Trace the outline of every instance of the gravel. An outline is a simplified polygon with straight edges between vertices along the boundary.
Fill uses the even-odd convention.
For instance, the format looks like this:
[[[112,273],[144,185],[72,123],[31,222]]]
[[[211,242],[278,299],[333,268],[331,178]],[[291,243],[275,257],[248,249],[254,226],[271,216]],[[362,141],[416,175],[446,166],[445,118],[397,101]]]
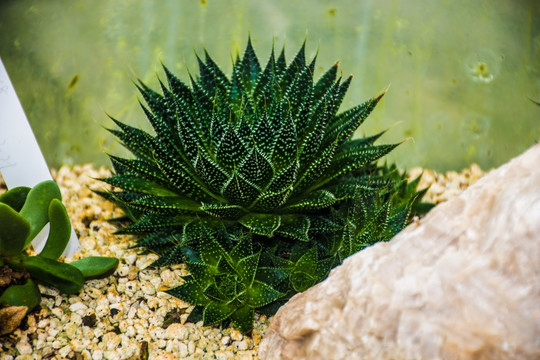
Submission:
[[[104,185],[94,178],[106,177],[111,173],[105,168],[96,169],[90,164],[71,167],[65,166],[52,174],[60,186],[64,202],[81,244],[81,251],[65,261],[70,262],[90,255],[113,256],[120,258],[120,264],[115,274],[105,279],[87,281],[79,295],[66,296],[51,288],[39,285],[43,295],[41,304],[23,320],[21,327],[11,334],[0,338],[0,358],[4,360],[43,359],[182,359],[258,359],[258,346],[270,319],[263,315],[257,317],[253,332],[248,336],[230,327],[205,327],[200,323],[185,322],[193,306],[162,291],[182,284],[181,277],[188,272],[183,264],[155,269],[148,266],[158,258],[155,254],[141,254],[139,250],[130,248],[134,243],[134,237],[114,235],[115,227],[106,220],[122,215],[120,210],[91,191],[91,189],[102,189]],[[458,194],[483,175],[479,167],[474,165],[460,173],[452,172],[442,175],[429,170],[412,169],[409,173],[412,178],[422,173],[421,186],[431,185],[425,199],[434,203],[438,203]],[[0,178],[0,192],[5,191]]]

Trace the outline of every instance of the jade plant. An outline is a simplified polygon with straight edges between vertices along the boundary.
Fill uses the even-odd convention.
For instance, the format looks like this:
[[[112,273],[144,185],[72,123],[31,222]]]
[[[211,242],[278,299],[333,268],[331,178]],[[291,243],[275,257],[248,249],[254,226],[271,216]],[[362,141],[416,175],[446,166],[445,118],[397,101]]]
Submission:
[[[37,283],[42,283],[56,288],[66,294],[78,293],[82,287],[85,280],[107,276],[113,273],[118,265],[118,259],[107,257],[88,257],[68,264],[58,261],[66,247],[71,235],[71,224],[64,206],[61,201],[61,194],[57,184],[53,180],[41,182],[32,188],[24,187],[16,187],[0,195],[0,266],[4,269],[3,273],[14,272],[26,274],[26,276],[13,277],[15,281],[4,284],[0,288],[0,305],[25,306],[32,309],[39,304],[41,296]],[[39,254],[35,256],[29,255],[28,249],[32,241],[48,222],[50,226],[49,232],[45,245]]]
[[[111,177],[100,179],[114,187],[111,191],[97,191],[103,196],[117,203],[124,211],[130,223],[117,232],[140,235],[136,245],[161,255],[154,265],[185,263],[190,273],[183,284],[167,292],[196,306],[189,317],[211,325],[230,321],[243,332],[252,329],[254,312],[272,313],[296,292],[303,291],[320,281],[347,256],[375,242],[388,240],[406,225],[411,215],[428,209],[420,201],[424,191],[416,191],[416,181],[408,185],[405,175],[392,166],[381,165],[378,160],[399,144],[375,144],[383,133],[356,139],[352,136],[382,98],[383,93],[346,111],[338,112],[352,78],[341,78],[336,64],[314,81],[315,59],[307,61],[304,45],[288,65],[283,50],[277,58],[272,51],[265,67],[261,65],[249,40],[244,55],[234,60],[232,75],[227,77],[206,52],[204,60],[197,57],[201,74],[187,85],[163,66],[167,83],[160,82],[161,92],[156,92],[140,81],[137,86],[146,104],[140,104],[155,132],[149,133],[114,119],[118,129],[109,129],[134,156],[128,159],[110,155],[114,171]]]

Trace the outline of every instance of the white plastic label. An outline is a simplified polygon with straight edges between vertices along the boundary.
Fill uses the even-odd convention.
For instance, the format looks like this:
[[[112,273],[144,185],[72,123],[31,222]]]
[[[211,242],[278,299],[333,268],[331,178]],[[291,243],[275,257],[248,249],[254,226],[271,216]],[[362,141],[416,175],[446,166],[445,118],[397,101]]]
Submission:
[[[3,64],[0,58],[0,172],[8,188],[19,186],[33,187],[40,182],[53,179],[20,103]],[[80,249],[78,238],[72,228],[71,238],[64,252],[63,256],[71,256]],[[48,232],[48,227],[36,237],[32,244],[37,251],[43,248]]]

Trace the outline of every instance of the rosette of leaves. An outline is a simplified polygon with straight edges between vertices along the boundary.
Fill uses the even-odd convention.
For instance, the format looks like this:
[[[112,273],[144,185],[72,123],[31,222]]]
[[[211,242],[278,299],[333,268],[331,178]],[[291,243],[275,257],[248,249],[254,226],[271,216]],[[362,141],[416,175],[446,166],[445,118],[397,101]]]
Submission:
[[[263,248],[254,249],[250,233],[242,234],[237,237],[231,234],[217,233],[213,234],[208,232],[206,241],[199,243],[197,252],[189,252],[185,262],[191,274],[184,278],[185,283],[166,292],[184,300],[196,306],[190,315],[190,319],[194,321],[203,320],[205,325],[211,325],[219,323],[225,320],[230,320],[240,331],[245,332],[251,330],[253,323],[254,310],[269,305],[285,295],[274,288],[288,275],[285,271],[275,267],[260,266],[260,259]]]
[[[118,265],[118,259],[106,257],[88,257],[68,264],[58,261],[68,243],[71,233],[71,224],[64,206],[61,201],[61,194],[57,184],[53,181],[44,181],[32,188],[24,187],[16,187],[0,195],[0,267],[6,267],[12,269],[3,273],[18,272],[24,275],[15,277],[13,281],[0,285],[0,305],[27,306],[30,310],[39,304],[41,297],[39,289],[36,283],[42,283],[54,287],[66,294],[73,294],[79,292],[85,280],[94,278],[107,276],[113,273]],[[30,256],[26,250],[35,237],[47,223],[50,225],[49,234],[43,249],[37,256]]]
[[[237,324],[252,311],[242,310],[262,307],[262,301],[246,302],[247,281],[236,267],[241,258],[226,257],[244,237],[229,235],[249,233],[255,247],[262,247],[256,263],[249,273],[265,278],[256,268],[275,268],[274,279],[264,282],[278,293],[287,294],[303,289],[322,279],[336,262],[336,255],[329,253],[328,237],[342,232],[345,223],[334,214],[348,212],[340,209],[358,198],[359,192],[377,192],[387,204],[389,198],[399,199],[388,204],[409,204],[409,193],[392,194],[404,180],[403,176],[388,168],[381,169],[376,162],[399,144],[376,145],[376,141],[383,133],[355,140],[351,136],[372,111],[385,93],[343,112],[338,111],[353,77],[341,78],[336,64],[314,81],[315,59],[307,62],[304,45],[288,65],[283,50],[277,58],[272,51],[266,65],[262,67],[249,40],[244,54],[234,61],[231,77],[226,76],[206,52],[204,61],[198,57],[200,75],[187,85],[163,66],[167,83],[160,82],[161,92],[156,92],[141,82],[137,86],[146,104],[141,106],[154,130],[152,134],[114,119],[118,128],[110,130],[134,156],[131,160],[110,155],[114,170],[113,176],[101,179],[117,189],[99,193],[121,206],[132,223],[118,232],[142,235],[137,244],[161,255],[156,266],[187,261],[193,277],[184,288],[200,286],[196,293],[206,296],[189,297],[187,290],[172,291],[176,295],[205,309],[223,299],[221,316],[205,317],[205,323],[215,323],[229,317]],[[202,254],[214,239],[220,247],[220,264],[208,263]],[[235,288],[227,297],[211,295],[216,287]],[[201,264],[213,270],[209,273],[193,270]],[[225,233],[210,240],[207,234],[217,231]],[[241,327],[248,330],[247,322]]]

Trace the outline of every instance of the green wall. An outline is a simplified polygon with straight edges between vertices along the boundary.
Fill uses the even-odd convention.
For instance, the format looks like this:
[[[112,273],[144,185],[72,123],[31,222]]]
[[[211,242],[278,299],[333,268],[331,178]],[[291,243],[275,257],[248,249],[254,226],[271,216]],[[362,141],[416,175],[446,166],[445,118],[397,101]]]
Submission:
[[[313,55],[318,51],[319,74],[338,60],[344,75],[355,74],[344,108],[350,107],[375,95],[390,85],[389,93],[359,132],[369,134],[391,127],[382,141],[394,142],[409,138],[391,157],[402,167],[423,166],[439,170],[460,169],[475,161],[485,168],[496,166],[525,150],[540,138],[540,108],[529,100],[540,100],[540,1],[526,0],[340,0],[336,1],[294,0],[167,0],[155,1],[133,0],[0,0],[0,55],[8,71],[47,160],[54,168],[63,163],[93,162],[106,165],[105,152],[122,154],[120,147],[103,128],[112,126],[105,113],[147,129],[132,81],[137,77],[157,88],[161,60],[182,78],[188,79],[188,70],[197,75],[194,51],[201,54],[205,47],[227,73],[231,68],[231,57],[242,51],[249,33],[260,57],[267,58],[273,42],[278,50],[285,44],[289,59],[307,37],[307,53]]]

